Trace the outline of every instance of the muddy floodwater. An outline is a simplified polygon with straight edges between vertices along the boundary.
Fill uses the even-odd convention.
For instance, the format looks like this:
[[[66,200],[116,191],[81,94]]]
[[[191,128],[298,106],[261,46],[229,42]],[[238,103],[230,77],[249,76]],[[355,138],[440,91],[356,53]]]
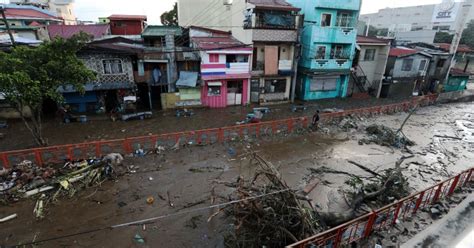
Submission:
[[[250,167],[250,151],[257,152],[277,167],[291,188],[303,188],[311,181],[318,180],[318,185],[309,195],[320,212],[346,212],[349,208],[342,192],[348,187],[345,183],[349,176],[341,174],[312,174],[309,168],[325,167],[365,177],[371,175],[348,162],[350,159],[378,172],[394,166],[395,162],[404,155],[415,155],[402,164],[404,175],[408,178],[410,189],[413,193],[474,166],[474,103],[457,103],[420,108],[409,120],[403,130],[404,134],[416,143],[408,152],[395,148],[376,145],[360,145],[359,140],[366,137],[365,128],[373,124],[381,124],[397,130],[408,114],[404,113],[367,118],[352,118],[357,127],[345,129],[338,123],[324,126],[317,133],[289,136],[280,136],[256,141],[238,142],[222,145],[183,147],[175,151],[166,151],[160,155],[152,155],[140,158],[126,157],[122,170],[133,165],[135,173],[126,173],[115,181],[108,181],[99,186],[80,191],[70,198],[62,198],[46,205],[46,217],[38,221],[33,214],[35,199],[23,200],[0,207],[0,218],[17,212],[18,218],[0,224],[0,245],[19,245],[36,240],[42,240],[84,231],[85,232],[118,224],[159,216],[165,216],[150,224],[103,230],[41,243],[36,247],[223,247],[224,236],[234,228],[233,222],[222,213],[208,219],[220,209],[207,209],[196,212],[190,211],[226,201],[234,189],[225,186],[225,182],[236,182],[239,176],[249,179],[257,168]],[[151,196],[155,199],[153,204],[147,204],[146,199]],[[143,239],[134,239],[137,235]],[[187,214],[172,215],[183,212]]]

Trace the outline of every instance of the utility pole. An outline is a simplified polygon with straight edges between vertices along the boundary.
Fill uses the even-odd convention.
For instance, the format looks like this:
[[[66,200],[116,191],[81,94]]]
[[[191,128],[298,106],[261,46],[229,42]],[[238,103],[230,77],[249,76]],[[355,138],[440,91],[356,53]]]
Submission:
[[[297,42],[295,46],[294,52],[293,65],[293,72],[294,74],[292,79],[291,90],[290,99],[291,97],[291,103],[294,103],[295,101],[296,88],[298,69],[298,64],[299,62],[302,49],[301,48],[301,36],[304,23],[304,15],[299,15],[299,21],[297,29]]]
[[[445,81],[444,83],[447,84],[448,82],[450,72],[456,62],[456,58],[455,56],[457,52],[462,35],[468,21],[468,16],[472,7],[474,4],[474,0],[466,0],[465,2],[461,2],[461,16],[460,20],[456,23],[455,29],[455,33],[451,44],[449,52],[451,56],[451,60],[446,74]]]
[[[14,37],[12,33],[8,22],[6,18],[5,11],[5,7],[4,5],[0,5],[0,11],[2,16],[3,22],[4,22],[8,33],[13,47],[14,45],[15,47],[15,42]]]

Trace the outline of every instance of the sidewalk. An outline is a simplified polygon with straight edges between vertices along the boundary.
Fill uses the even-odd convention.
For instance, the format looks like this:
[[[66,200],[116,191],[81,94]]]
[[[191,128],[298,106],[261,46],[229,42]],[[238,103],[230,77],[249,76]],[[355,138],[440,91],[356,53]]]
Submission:
[[[236,125],[236,123],[245,119],[247,114],[252,112],[253,107],[261,107],[259,106],[249,106],[247,107],[231,107],[223,109],[194,109],[194,116],[190,117],[176,117],[174,111],[166,111],[154,112],[153,118],[148,120],[123,122],[121,121],[113,122],[105,116],[90,116],[92,120],[84,124],[78,123],[64,124],[58,119],[45,120],[43,132],[50,145],[56,145],[115,139],[138,136],[176,132],[190,130],[204,129]],[[382,105],[400,102],[407,99],[357,99],[347,98],[343,99],[332,99],[304,103],[309,108],[304,112],[292,113],[290,104],[270,106],[271,112],[265,115],[263,120],[266,121],[304,116],[310,116],[318,109],[334,108],[347,110],[351,109]],[[0,130],[5,136],[0,145],[0,151],[14,150],[31,148],[35,147],[30,134],[21,121],[9,122],[9,128]]]

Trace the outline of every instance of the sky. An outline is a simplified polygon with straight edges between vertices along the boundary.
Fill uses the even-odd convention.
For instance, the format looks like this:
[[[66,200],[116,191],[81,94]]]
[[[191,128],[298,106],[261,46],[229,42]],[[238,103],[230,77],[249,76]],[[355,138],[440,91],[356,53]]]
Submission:
[[[75,12],[78,19],[85,21],[97,21],[97,17],[106,17],[112,14],[133,14],[148,15],[148,24],[160,24],[160,14],[171,9],[175,0],[75,0]],[[380,9],[388,7],[398,7],[418,5],[440,3],[442,0],[363,0],[362,10],[362,14],[376,12]],[[7,0],[0,0],[1,2]]]

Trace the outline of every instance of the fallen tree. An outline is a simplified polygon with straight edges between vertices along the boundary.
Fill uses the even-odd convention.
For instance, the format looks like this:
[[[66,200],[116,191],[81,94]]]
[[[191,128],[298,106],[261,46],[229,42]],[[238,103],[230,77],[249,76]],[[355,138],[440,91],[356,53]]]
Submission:
[[[323,229],[324,223],[321,223],[321,219],[309,201],[288,186],[274,166],[254,152],[251,163],[255,163],[259,168],[256,172],[252,180],[246,180],[240,177],[235,184],[226,184],[237,188],[230,198],[240,200],[255,196],[281,191],[281,193],[271,196],[249,201],[244,201],[226,209],[226,214],[233,218],[235,225],[234,232],[226,236],[224,244],[228,247],[281,247],[305,238],[318,232]]]

